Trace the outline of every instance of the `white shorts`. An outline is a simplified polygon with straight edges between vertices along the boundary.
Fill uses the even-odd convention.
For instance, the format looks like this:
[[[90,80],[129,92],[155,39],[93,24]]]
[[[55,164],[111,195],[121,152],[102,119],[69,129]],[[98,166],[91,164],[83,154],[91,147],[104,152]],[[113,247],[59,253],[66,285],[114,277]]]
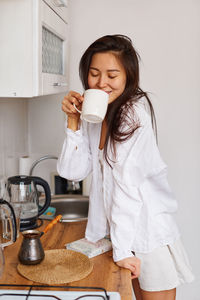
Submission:
[[[141,272],[139,278],[138,278],[141,289],[147,291],[159,291],[172,289],[178,286],[183,283],[187,283],[192,282],[194,278],[188,258],[184,248],[180,239],[178,239],[172,244],[166,246],[162,246],[156,249],[152,252],[147,254],[135,252],[135,256],[141,260]]]

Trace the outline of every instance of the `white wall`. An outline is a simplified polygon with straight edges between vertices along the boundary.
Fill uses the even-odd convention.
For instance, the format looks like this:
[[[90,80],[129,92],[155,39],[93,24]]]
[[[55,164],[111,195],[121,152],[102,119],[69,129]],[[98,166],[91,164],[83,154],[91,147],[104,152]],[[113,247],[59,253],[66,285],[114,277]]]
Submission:
[[[199,203],[200,185],[200,141],[199,136],[200,120],[199,116],[200,110],[199,100],[200,96],[199,80],[200,76],[200,42],[199,38],[200,28],[200,1],[192,0],[172,0],[166,1],[162,0],[125,0],[121,1],[111,0],[70,0],[70,45],[71,49],[70,66],[70,89],[82,90],[78,75],[78,64],[83,51],[96,39],[102,35],[120,33],[130,36],[142,59],[141,64],[141,85],[144,90],[149,91],[156,111],[159,137],[159,146],[163,157],[168,165],[169,173],[169,179],[179,203],[179,210],[177,219],[188,254],[197,280],[190,284],[179,288],[177,300],[200,300],[200,263],[199,256],[200,250],[198,229],[200,225],[199,216],[200,207]]]
[[[26,154],[28,150],[28,136],[27,105],[27,101],[24,99],[0,98],[0,176],[2,175],[7,177],[12,176],[18,174],[18,158]]]

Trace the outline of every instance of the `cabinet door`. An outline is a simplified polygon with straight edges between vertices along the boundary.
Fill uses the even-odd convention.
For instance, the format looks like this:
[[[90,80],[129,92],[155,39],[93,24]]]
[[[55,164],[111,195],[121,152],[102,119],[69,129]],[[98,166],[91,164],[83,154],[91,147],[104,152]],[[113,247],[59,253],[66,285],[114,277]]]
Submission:
[[[60,16],[42,0],[0,0],[0,79],[0,97],[31,97],[43,95],[60,93],[67,91],[67,82],[68,78],[67,74],[68,66],[68,25],[67,8],[64,6],[64,15]],[[62,11],[62,7],[58,8]]]
[[[68,0],[42,0],[51,7],[56,13],[56,14],[62,18],[64,22],[68,23]]]
[[[61,19],[43,0],[40,4],[41,6],[40,11],[41,13],[39,38],[40,42],[40,67],[41,69],[39,73],[40,75],[40,80],[39,93],[43,95],[56,93],[60,92],[64,92],[67,90],[68,70],[68,24]]]
[[[34,61],[33,60],[33,53],[34,49],[33,40],[33,4],[31,0],[23,0],[19,1],[11,0],[1,0],[0,3],[0,97],[31,97],[36,94],[36,86],[34,83],[34,76],[35,76],[33,68]]]

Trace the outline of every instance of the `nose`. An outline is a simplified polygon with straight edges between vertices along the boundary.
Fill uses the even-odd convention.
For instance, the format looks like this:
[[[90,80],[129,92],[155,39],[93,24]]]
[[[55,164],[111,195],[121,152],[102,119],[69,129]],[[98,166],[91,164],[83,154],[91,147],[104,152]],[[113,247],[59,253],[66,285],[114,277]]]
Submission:
[[[97,86],[100,88],[105,88],[103,87],[107,86],[107,80],[106,76],[102,75],[98,77],[98,78]]]

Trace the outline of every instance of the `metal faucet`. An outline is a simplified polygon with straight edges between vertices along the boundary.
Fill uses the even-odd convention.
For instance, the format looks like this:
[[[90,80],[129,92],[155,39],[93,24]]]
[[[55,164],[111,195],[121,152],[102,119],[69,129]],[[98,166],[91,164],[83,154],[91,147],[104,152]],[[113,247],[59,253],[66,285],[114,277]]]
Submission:
[[[34,162],[31,167],[29,172],[29,176],[32,176],[33,171],[37,164],[39,164],[41,161],[49,159],[53,159],[57,160],[58,158],[58,157],[51,155],[46,155],[42,157],[41,157]]]
[[[36,160],[32,165],[29,172],[29,176],[32,176],[34,168],[36,167],[36,165],[45,160],[49,159],[53,159],[57,160],[59,158],[53,155],[46,155],[44,156],[43,156]],[[70,190],[72,189],[74,191],[80,189],[80,185],[79,182],[73,181],[68,181],[68,183],[70,187],[69,191]]]

